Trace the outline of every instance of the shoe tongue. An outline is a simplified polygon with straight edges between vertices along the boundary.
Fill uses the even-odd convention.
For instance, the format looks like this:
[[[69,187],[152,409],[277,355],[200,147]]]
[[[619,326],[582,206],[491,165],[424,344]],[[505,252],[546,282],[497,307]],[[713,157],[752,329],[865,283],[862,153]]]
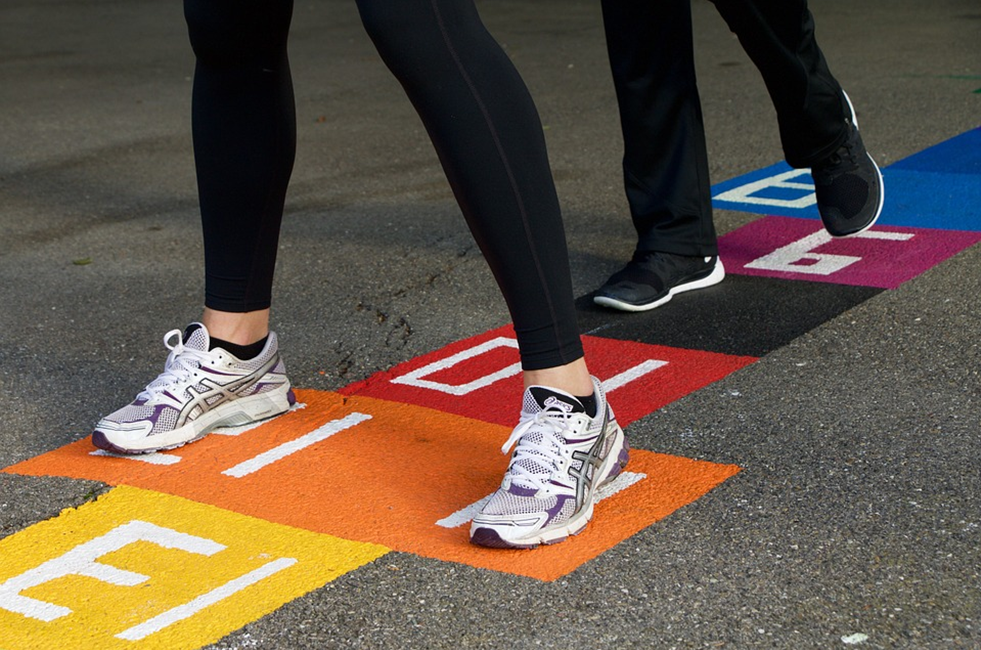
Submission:
[[[210,337],[206,328],[200,323],[191,323],[185,330],[183,334],[183,343],[184,347],[195,350],[208,351],[210,348]]]
[[[530,386],[525,395],[523,411],[533,414],[549,409],[559,410],[569,414],[574,413],[584,413],[585,409],[578,399],[571,395],[558,389],[554,389],[541,386]]]

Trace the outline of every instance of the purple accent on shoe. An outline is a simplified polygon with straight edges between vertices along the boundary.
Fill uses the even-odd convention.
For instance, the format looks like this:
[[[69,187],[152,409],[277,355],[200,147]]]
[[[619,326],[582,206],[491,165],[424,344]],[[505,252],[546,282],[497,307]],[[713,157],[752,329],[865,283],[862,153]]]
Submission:
[[[509,542],[501,538],[495,530],[487,528],[478,528],[471,536],[470,540],[472,544],[489,548],[512,549],[529,549],[537,547],[539,544],[522,545]]]
[[[556,499],[556,503],[553,507],[546,510],[549,516],[546,521],[550,523],[562,510],[566,502],[570,500],[574,500],[574,497],[569,495],[559,495]]]
[[[532,497],[537,494],[537,490],[531,488],[523,487],[514,483],[512,483],[508,488],[507,492],[514,495],[524,497]]]
[[[165,405],[156,405],[154,408],[153,413],[148,417],[146,419],[152,422],[156,426],[158,419],[162,414],[166,410],[173,410],[172,407]],[[152,435],[152,432],[148,435]]]
[[[296,404],[297,400],[293,390],[291,387],[288,391],[287,396],[288,403],[290,407],[294,406]]]
[[[92,442],[95,447],[108,451],[112,451],[114,447],[102,432],[97,430],[92,435]]]
[[[605,485],[609,483],[619,476],[626,467],[629,462],[629,445],[626,436],[624,436],[623,445],[619,452],[617,460],[610,469],[607,475],[601,479],[598,485]]]
[[[627,465],[629,461],[629,448],[625,439],[624,444],[619,453],[617,461],[613,467],[605,480],[609,480],[619,475]]]

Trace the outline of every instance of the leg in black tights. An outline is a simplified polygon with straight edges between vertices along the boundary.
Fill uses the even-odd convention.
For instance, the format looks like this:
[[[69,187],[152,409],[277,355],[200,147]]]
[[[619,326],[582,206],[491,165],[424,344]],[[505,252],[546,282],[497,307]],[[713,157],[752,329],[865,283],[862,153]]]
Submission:
[[[190,39],[196,58],[192,105],[193,140],[205,245],[206,306],[219,311],[244,312],[269,308],[272,282],[284,202],[295,153],[296,129],[292,87],[286,45],[293,3],[280,0],[186,0],[184,6]]]
[[[358,0],[366,29],[423,119],[463,213],[496,278],[510,310],[526,371],[566,364],[582,357],[562,222],[537,111],[510,60],[483,27],[472,0]],[[246,311],[268,307],[280,220],[295,147],[295,122],[286,47],[291,3],[280,0],[185,0],[185,13],[198,62],[194,94],[194,134],[205,239],[208,307],[226,311]]]
[[[628,446],[598,380],[588,373],[577,328],[564,233],[538,115],[518,72],[481,24],[472,0],[357,0],[363,21],[377,48],[423,119],[462,211],[497,280],[513,317],[524,372],[521,420],[503,447],[513,455],[503,482],[472,522],[471,542],[490,547],[523,548],[561,541],[583,530],[591,516],[598,486],[616,477],[628,462]],[[142,402],[147,393],[98,426],[92,441],[106,450],[154,451],[188,442],[205,433],[207,425],[174,427],[159,414],[192,409],[239,423],[286,411],[293,396],[272,333],[263,347],[261,368],[242,367],[227,384],[215,379],[190,387],[187,368],[232,367],[225,348],[210,348],[209,334],[251,341],[268,330],[269,297],[285,191],[293,162],[295,129],[286,47],[291,4],[286,0],[184,0],[191,38],[198,60],[194,99],[194,136],[204,222],[208,292],[203,327],[190,327],[179,344],[169,345],[168,370],[146,389],[171,405]],[[243,392],[268,380],[282,399],[268,402],[265,393],[240,397],[224,386]],[[200,404],[216,382],[227,404]],[[159,424],[169,438],[148,434]]]

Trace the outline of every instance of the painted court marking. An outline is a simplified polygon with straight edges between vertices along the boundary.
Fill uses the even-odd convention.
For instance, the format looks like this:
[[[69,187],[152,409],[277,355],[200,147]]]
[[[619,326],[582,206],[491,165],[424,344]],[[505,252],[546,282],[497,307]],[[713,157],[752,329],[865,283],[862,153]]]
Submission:
[[[132,641],[141,640],[163,629],[188,618],[225,599],[279,572],[296,564],[297,560],[293,558],[279,558],[268,563],[203,595],[199,596],[190,602],[176,607],[116,635],[117,638]]]
[[[218,543],[158,526],[144,521],[133,520],[73,549],[61,556],[48,561],[38,567],[0,584],[0,606],[4,609],[46,622],[71,614],[71,609],[21,595],[22,591],[71,575],[84,576],[117,586],[135,586],[149,580],[149,576],[129,571],[125,571],[96,561],[101,557],[138,541],[148,541],[163,547],[209,556],[227,548]]]
[[[719,251],[729,273],[893,289],[914,278],[981,240],[981,232],[927,229],[877,225],[868,231],[843,239],[831,238],[820,225],[809,219],[769,216],[754,221],[720,238]]]
[[[518,348],[516,339],[499,336],[473,347],[428,364],[422,367],[392,379],[393,383],[434,390],[455,396],[463,396],[490,385],[500,380],[520,375],[521,371],[520,363],[513,363],[497,371],[480,377],[462,385],[453,385],[442,382],[422,379],[439,371],[455,367],[464,361],[478,357],[486,352],[500,348]]]
[[[859,256],[838,255],[827,253],[815,253],[816,249],[835,240],[823,228],[813,234],[777,249],[746,264],[743,268],[828,276],[862,260]],[[853,236],[857,239],[870,239],[901,242],[908,241],[914,237],[914,233],[883,232],[870,230]]]
[[[667,365],[668,361],[654,360],[649,359],[615,376],[600,382],[605,392],[610,393],[659,369]]]
[[[603,522],[562,544],[533,552],[484,549],[467,544],[466,524],[498,485],[508,457],[495,452],[509,433],[512,414],[498,407],[520,392],[520,372],[511,328],[503,328],[453,344],[334,393],[297,390],[304,402],[282,416],[260,424],[220,431],[175,453],[120,457],[93,449],[85,439],[2,470],[12,473],[90,478],[118,486],[98,499],[0,540],[0,647],[193,648],[213,641],[392,549],[552,581],[699,497],[738,472],[738,467],[633,450],[629,470],[598,492],[595,518]],[[814,189],[803,171],[775,166],[713,187],[717,206],[749,211],[778,211],[788,217],[765,217],[723,237],[719,244],[729,272],[892,289],[981,239],[981,129],[976,129],[884,169],[890,202],[875,230],[847,240],[832,240],[815,226]],[[607,391],[614,392],[622,426],[749,364],[756,359],[585,336],[584,345]],[[937,186],[950,189],[949,197],[937,197]]]
[[[447,528],[436,524],[496,491],[509,459],[499,451],[511,428],[420,406],[361,396],[297,389],[297,395],[308,407],[276,418],[237,438],[209,436],[183,448],[181,464],[169,466],[149,465],[90,455],[91,443],[85,439],[11,467],[8,471],[25,474],[74,476],[170,494],[276,524],[438,559],[553,581],[700,496],[739,471],[738,467],[633,450],[626,478],[596,506],[595,519],[604,522],[561,544],[528,553],[479,548],[470,544],[466,527]],[[262,471],[240,471],[230,476],[228,467],[255,468]]]
[[[791,169],[789,170],[746,182],[733,188],[714,195],[713,199],[720,203],[732,203],[741,205],[764,206],[769,210],[779,208],[799,210],[817,205],[814,182],[794,180],[802,177],[810,178],[810,169]],[[783,198],[774,194],[788,195],[793,198]]]
[[[339,420],[334,420],[301,437],[282,444],[222,472],[225,475],[240,478],[253,473],[306,448],[367,420],[372,419],[370,415],[359,413],[352,413]]]
[[[110,650],[122,648],[192,648],[206,645],[314,589],[389,552],[386,547],[354,542],[272,523],[185,499],[130,487],[117,487],[99,498],[0,540],[0,648],[95,648]],[[103,458],[91,461],[134,468],[140,466]]]
[[[886,198],[879,225],[942,230],[981,231],[981,127],[968,131],[894,163],[882,169]],[[813,186],[805,181],[797,181],[798,176],[809,180],[809,169],[791,169],[784,161],[722,182],[712,186],[713,207],[753,213],[819,220]]]
[[[457,342],[374,375],[338,391],[343,394],[375,397],[389,401],[412,404],[513,428],[515,410],[499,408],[501,404],[515,404],[515,396],[522,393],[522,378],[510,370],[519,362],[513,330],[508,326]],[[582,339],[592,373],[600,379],[615,405],[618,422],[624,427],[673,401],[756,361],[755,357],[726,355],[718,353],[681,349],[584,335]],[[454,394],[447,387],[466,388],[466,400]]]

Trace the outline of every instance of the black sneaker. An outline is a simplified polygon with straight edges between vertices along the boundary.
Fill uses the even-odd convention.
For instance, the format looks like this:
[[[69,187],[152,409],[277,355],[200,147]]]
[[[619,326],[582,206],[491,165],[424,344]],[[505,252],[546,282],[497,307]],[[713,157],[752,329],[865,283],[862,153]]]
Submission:
[[[653,309],[668,302],[677,293],[709,287],[722,281],[725,276],[723,264],[717,257],[685,256],[662,252],[637,251],[624,269],[614,274],[597,292],[594,298],[595,304],[627,311],[644,311]]]
[[[814,180],[818,207],[824,227],[832,236],[843,237],[860,233],[871,227],[876,221],[881,213],[884,197],[884,187],[880,170],[866,150],[858,130],[858,125],[851,102],[845,94],[845,99],[851,112],[851,117],[847,122],[850,129],[849,137],[841,147],[827,158],[812,166],[812,176]]]

